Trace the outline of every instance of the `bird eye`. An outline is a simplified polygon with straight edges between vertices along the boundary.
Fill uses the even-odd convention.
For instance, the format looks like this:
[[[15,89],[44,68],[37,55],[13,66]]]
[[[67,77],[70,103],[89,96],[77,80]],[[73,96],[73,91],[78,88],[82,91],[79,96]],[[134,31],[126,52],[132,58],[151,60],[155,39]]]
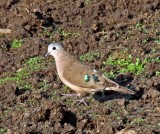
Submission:
[[[56,50],[56,47],[53,47],[52,50]]]

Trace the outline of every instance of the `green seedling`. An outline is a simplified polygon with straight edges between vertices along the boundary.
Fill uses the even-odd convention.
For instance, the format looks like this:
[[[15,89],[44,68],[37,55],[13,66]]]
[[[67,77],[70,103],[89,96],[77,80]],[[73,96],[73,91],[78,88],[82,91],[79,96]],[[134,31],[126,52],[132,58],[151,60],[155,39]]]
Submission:
[[[35,99],[32,98],[28,100],[28,104],[31,106],[33,106],[38,105],[38,101]]]
[[[160,76],[160,71],[157,71],[155,72],[156,76]]]
[[[160,30],[159,32],[156,28],[156,36],[159,36],[160,34]]]
[[[27,70],[24,68],[20,68],[22,69],[17,70],[15,75],[16,79],[17,77],[19,81],[21,79],[29,78],[29,74]]]
[[[71,106],[72,106],[75,98],[73,97],[69,97],[67,98],[66,99],[66,105]]]
[[[29,79],[31,76],[30,71],[36,71],[42,69],[43,69],[44,65],[43,67],[43,58],[41,57],[35,57],[31,58],[25,63],[23,68],[19,69],[14,73],[12,77],[8,77],[0,78],[0,84],[2,84],[8,81],[12,81],[16,82],[19,86],[19,88],[24,90],[31,89],[32,87],[32,85],[27,82],[26,79]]]
[[[20,48],[22,46],[23,40],[21,39],[14,39],[12,43],[11,44],[12,48]]]
[[[144,119],[140,118],[136,118],[135,120],[134,118],[134,123],[138,124],[139,125],[143,123],[144,123]]]
[[[5,134],[7,130],[6,128],[0,128],[0,134]]]
[[[39,89],[39,90],[44,91],[50,87],[51,87],[51,84],[47,83],[46,79],[45,81],[44,79],[41,83],[40,81],[38,85]]]
[[[137,29],[141,29],[143,24],[140,22],[138,22],[135,27]]]
[[[160,57],[154,57],[150,58],[146,58],[144,59],[144,63],[149,63],[153,62],[160,63]]]
[[[142,43],[145,44],[149,42],[149,39],[147,38],[143,40]]]
[[[60,35],[64,36],[65,37],[73,34],[70,32],[65,32],[63,29],[60,33]]]
[[[93,111],[92,114],[93,119],[95,119],[100,116],[98,113]]]
[[[92,1],[90,0],[84,0],[84,4],[87,5]]]
[[[83,55],[82,55],[79,57],[80,61],[84,62],[85,61],[93,62],[94,60],[95,59],[100,57],[101,53],[97,51],[93,52],[89,52]]]
[[[155,40],[155,43],[159,45],[160,45],[160,38],[159,38]]]
[[[104,75],[108,78],[114,78],[115,77],[115,73],[112,71],[108,71],[110,72],[104,72]]]
[[[10,108],[8,108],[4,110],[0,115],[0,121],[6,117],[11,113],[12,109]]]
[[[144,25],[142,24],[144,23],[138,22],[135,27],[135,28],[139,30],[143,33],[147,34],[148,32],[148,31]]]
[[[43,32],[44,35],[50,37],[48,38],[53,38],[53,37],[55,33],[54,32],[50,32],[48,29],[44,29]]]
[[[79,25],[82,26],[83,24],[83,20],[81,18],[79,21]]]
[[[62,88],[63,88],[63,92],[66,93],[67,93],[69,88],[67,87],[69,86],[63,85]]]
[[[65,37],[69,36],[73,36],[76,37],[80,35],[80,33],[74,32],[67,32],[63,30],[61,32],[60,30],[60,35]]]
[[[59,96],[57,94],[58,91],[57,90],[53,90],[48,97],[48,99],[53,100],[59,100]]]
[[[42,68],[43,68],[42,61],[43,63],[44,58],[40,57],[32,57],[34,58],[30,58],[26,63],[25,66],[31,70],[38,70]]]
[[[0,37],[3,37],[5,35],[1,34],[0,33]]]
[[[147,34],[148,32],[149,31],[145,28],[142,28],[141,32]]]
[[[108,59],[105,63],[105,65],[109,65],[107,64],[111,65],[116,66],[114,67],[119,66],[120,68],[120,70],[118,70],[118,73],[130,73],[128,72],[132,73],[139,74],[144,70],[145,66],[143,62],[138,58],[137,57],[135,62],[132,61],[133,59],[131,55],[127,55],[129,56],[126,58],[120,58],[122,59],[116,58],[116,59],[113,57],[108,58]],[[111,74],[113,74],[112,72]]]
[[[121,118],[120,114],[116,112],[112,112],[112,114],[115,118],[116,116],[116,119],[121,119]]]

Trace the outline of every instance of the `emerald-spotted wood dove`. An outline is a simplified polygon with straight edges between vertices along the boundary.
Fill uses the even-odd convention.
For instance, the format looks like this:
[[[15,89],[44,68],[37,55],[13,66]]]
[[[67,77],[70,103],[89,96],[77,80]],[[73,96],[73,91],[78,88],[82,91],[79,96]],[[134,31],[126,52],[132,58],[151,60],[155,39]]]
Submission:
[[[76,92],[78,96],[83,97],[84,97],[89,93],[97,91],[108,90],[112,90],[126,94],[134,94],[134,91],[131,90],[121,86],[120,85],[94,70],[93,70],[86,65],[85,65],[82,63],[77,59],[76,58],[65,51],[62,44],[58,43],[50,43],[48,47],[48,53],[46,54],[46,58],[48,55],[52,55],[55,58],[56,68],[59,76],[62,82]],[[84,104],[86,104],[85,101]]]

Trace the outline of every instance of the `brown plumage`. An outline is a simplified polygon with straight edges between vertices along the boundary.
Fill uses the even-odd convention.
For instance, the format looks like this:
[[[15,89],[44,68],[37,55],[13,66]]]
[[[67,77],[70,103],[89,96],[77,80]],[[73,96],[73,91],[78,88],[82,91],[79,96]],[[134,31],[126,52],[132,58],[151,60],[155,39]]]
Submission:
[[[106,90],[112,90],[126,94],[134,94],[134,91],[131,90],[121,86],[115,82],[107,78],[103,75],[91,69],[87,66],[82,63],[77,59],[65,51],[62,45],[58,43],[53,43],[48,46],[48,51],[47,55],[49,54],[53,56],[54,56],[56,64],[57,71],[60,78],[62,82],[73,90],[77,92],[78,95],[82,97],[89,93],[97,91]],[[89,78],[89,81],[85,81],[84,77],[86,76],[87,74]]]

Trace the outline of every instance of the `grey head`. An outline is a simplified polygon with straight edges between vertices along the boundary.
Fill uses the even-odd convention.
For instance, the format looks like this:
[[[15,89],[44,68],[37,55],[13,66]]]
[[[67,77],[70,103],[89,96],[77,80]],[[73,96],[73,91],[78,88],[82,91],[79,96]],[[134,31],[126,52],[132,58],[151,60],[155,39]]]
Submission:
[[[47,55],[51,55],[55,57],[57,55],[62,51],[64,50],[63,45],[60,43],[52,43],[48,45],[48,51],[46,55],[44,56],[47,57],[49,56]]]

